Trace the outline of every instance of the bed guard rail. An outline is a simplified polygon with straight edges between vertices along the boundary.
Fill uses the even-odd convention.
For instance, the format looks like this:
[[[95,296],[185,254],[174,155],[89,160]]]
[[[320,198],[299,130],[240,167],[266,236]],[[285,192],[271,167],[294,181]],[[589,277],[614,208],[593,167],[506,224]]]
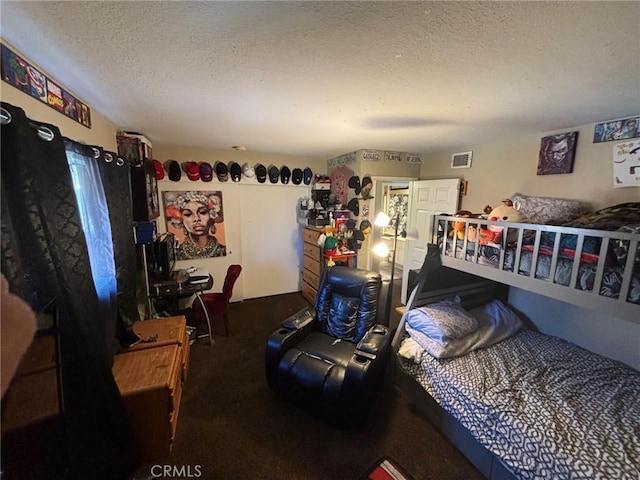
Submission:
[[[537,293],[640,323],[640,234],[621,231],[609,231],[549,225],[491,221],[483,219],[435,215],[434,220],[434,243],[438,245],[443,265]]]

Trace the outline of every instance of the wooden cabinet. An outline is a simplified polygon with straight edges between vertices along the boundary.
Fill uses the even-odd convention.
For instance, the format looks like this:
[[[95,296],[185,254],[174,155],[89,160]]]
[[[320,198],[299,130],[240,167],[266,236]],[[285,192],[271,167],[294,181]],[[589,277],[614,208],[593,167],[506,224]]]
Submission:
[[[186,377],[189,359],[189,344],[184,315],[136,322],[132,328],[144,340],[155,340],[137,344],[114,357],[113,372],[132,426],[134,435],[139,446],[144,460],[149,461],[166,457],[170,452],[175,435],[184,381]]]
[[[303,296],[311,303],[314,303],[321,276],[323,265],[322,250],[317,243],[318,239],[323,232],[323,229],[306,226],[302,228],[303,254],[303,264],[301,288]]]

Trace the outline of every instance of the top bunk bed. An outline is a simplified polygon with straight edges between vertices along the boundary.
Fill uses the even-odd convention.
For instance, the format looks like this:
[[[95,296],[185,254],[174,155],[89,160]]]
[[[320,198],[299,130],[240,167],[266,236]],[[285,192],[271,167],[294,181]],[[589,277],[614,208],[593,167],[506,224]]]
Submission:
[[[436,214],[434,221],[434,242],[440,250],[442,265],[495,281],[635,322],[640,323],[640,203],[627,203],[603,209],[593,213],[583,213],[560,220],[553,221],[542,215],[530,215],[537,223],[521,223]]]

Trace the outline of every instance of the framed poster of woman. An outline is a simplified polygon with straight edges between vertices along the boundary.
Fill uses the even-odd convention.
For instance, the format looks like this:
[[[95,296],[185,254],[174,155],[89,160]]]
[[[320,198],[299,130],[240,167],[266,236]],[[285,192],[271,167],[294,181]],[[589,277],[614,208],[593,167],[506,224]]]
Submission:
[[[177,255],[177,260],[184,260],[226,256],[226,245],[222,193],[218,191],[168,191],[163,193],[163,204],[167,226],[167,231],[174,234],[178,242]]]

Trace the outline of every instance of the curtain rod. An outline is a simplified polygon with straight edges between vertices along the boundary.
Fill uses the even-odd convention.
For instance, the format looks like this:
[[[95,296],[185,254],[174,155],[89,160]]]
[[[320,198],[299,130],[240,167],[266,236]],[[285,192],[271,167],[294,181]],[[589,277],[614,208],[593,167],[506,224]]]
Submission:
[[[44,141],[51,141],[56,137],[52,130],[47,127],[42,126],[29,122],[29,125],[37,131],[37,135]],[[4,108],[0,106],[0,122],[2,126],[7,125],[11,123],[12,117],[10,113]]]

